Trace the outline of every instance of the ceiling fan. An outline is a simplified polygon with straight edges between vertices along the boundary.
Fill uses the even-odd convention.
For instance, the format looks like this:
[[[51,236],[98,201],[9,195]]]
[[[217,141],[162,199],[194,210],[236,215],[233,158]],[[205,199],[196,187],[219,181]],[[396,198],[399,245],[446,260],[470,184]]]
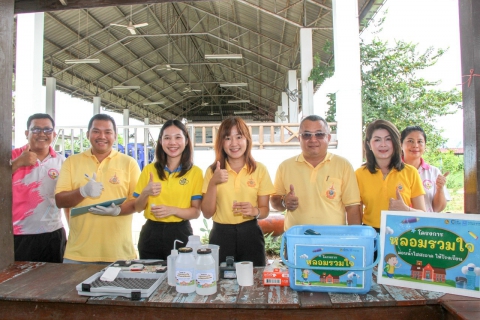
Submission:
[[[183,89],[183,93],[197,92],[201,92],[203,90],[198,89],[194,89],[189,86],[188,86]]]
[[[177,68],[173,67],[169,64],[164,64],[166,65],[160,65],[161,68],[156,70],[166,70],[170,71],[175,70],[173,71],[178,71],[182,70],[181,68]]]
[[[213,111],[213,107],[211,107],[211,109],[210,113],[207,114],[210,115],[220,115],[220,113],[214,113]]]
[[[281,121],[285,121],[287,120],[287,116],[284,111],[280,112],[281,111],[276,111],[275,114]]]
[[[148,26],[148,23],[133,24],[132,19],[132,5],[131,8],[130,20],[128,24],[129,25],[123,25],[111,23],[110,25],[113,26],[124,27],[128,29],[132,35],[135,35],[136,33],[135,29],[138,28],[146,26]]]

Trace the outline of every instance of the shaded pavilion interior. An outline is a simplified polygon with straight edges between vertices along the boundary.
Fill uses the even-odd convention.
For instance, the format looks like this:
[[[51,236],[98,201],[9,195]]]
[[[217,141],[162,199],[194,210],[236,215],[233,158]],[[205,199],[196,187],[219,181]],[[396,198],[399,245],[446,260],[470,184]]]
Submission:
[[[66,7],[58,1],[44,1],[44,6],[37,4],[36,11],[45,11],[43,77],[55,77],[58,89],[74,97],[92,101],[94,96],[99,96],[104,110],[122,113],[124,109],[129,109],[130,117],[142,120],[148,117],[151,125],[170,119],[185,118],[194,122],[216,122],[235,114],[254,121],[273,122],[278,106],[282,104],[282,94],[288,86],[287,70],[298,70],[297,74],[300,79],[300,27],[313,28],[313,54],[319,54],[324,64],[333,57],[322,49],[333,40],[332,2],[328,0],[283,1],[269,0],[258,2],[239,0],[223,1],[164,2],[139,4],[131,1],[67,1]],[[382,4],[384,0],[358,0],[360,31]],[[27,4],[39,2],[17,0],[14,7],[17,13],[33,11]],[[240,54],[242,59],[205,59],[210,54]],[[66,64],[68,59],[99,59],[100,63]],[[113,25],[128,25],[149,24],[136,28],[133,35],[127,28]],[[113,89],[117,86],[136,86],[131,89]],[[245,86],[224,86],[239,83]]]

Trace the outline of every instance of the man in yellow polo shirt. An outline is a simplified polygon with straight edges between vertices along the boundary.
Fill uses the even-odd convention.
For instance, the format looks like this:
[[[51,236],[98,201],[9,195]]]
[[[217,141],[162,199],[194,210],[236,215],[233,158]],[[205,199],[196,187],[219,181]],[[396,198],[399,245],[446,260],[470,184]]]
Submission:
[[[58,208],[72,208],[92,205],[88,213],[70,217],[69,222],[70,231],[64,256],[64,263],[106,263],[118,260],[128,260],[136,258],[132,237],[132,213],[135,212],[133,192],[140,174],[139,166],[133,158],[117,152],[111,148],[116,140],[116,126],[113,118],[104,114],[97,114],[91,118],[88,127],[87,135],[92,147],[83,153],[68,157],[62,166],[56,188],[55,200]],[[124,197],[128,199],[119,206],[113,204],[107,207],[95,206],[95,204]]]
[[[312,115],[303,119],[300,124],[300,143],[302,151],[300,155],[293,157],[282,162],[277,170],[274,186],[276,190],[270,201],[273,208],[280,211],[286,211],[284,228],[286,230],[295,225],[345,225],[348,221],[348,225],[361,224],[361,210],[360,205],[361,199],[355,175],[352,166],[345,158],[327,152],[329,142],[331,138],[330,132],[327,122],[320,116]]]

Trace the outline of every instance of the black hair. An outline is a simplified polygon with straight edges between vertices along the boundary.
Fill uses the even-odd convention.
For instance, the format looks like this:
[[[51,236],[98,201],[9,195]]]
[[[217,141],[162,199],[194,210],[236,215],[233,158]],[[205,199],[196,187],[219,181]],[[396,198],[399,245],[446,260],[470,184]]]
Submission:
[[[330,133],[330,129],[328,124],[326,120],[322,117],[317,115],[309,115],[301,120],[300,125],[299,127],[301,128],[303,123],[306,121],[310,121],[314,122],[319,121],[323,122],[325,126],[328,131],[327,133],[329,134]]]
[[[395,125],[390,122],[386,120],[376,120],[369,124],[367,128],[364,143],[364,149],[367,161],[363,165],[368,169],[370,173],[374,174],[378,168],[374,154],[370,147],[369,143],[372,138],[374,131],[380,129],[384,129],[388,131],[391,138],[392,143],[394,152],[389,165],[389,169],[395,168],[396,170],[401,171],[405,166],[401,158],[402,153],[400,139],[400,134],[398,130]]]
[[[93,121],[96,120],[104,121],[108,121],[112,122],[115,134],[116,133],[117,133],[115,121],[112,117],[106,114],[96,114],[91,118],[89,122],[87,131],[90,131],[91,127],[92,129]]]
[[[403,143],[404,139],[412,132],[419,131],[423,136],[426,144],[427,140],[427,138],[425,133],[421,126],[408,126],[401,132],[401,136],[400,140],[403,145]]]
[[[165,130],[166,129],[171,126],[174,126],[180,129],[183,133],[185,137],[185,149],[183,150],[180,162],[181,168],[180,172],[178,174],[178,178],[184,175],[193,167],[193,148],[188,131],[186,127],[181,121],[175,119],[173,120],[169,120],[164,123],[160,131],[157,144],[155,153],[156,159],[154,165],[161,180],[166,180],[167,178],[164,169],[167,163],[167,155],[163,149],[162,144],[162,137]]]
[[[53,129],[54,127],[55,129],[55,122],[53,118],[48,114],[44,113],[37,113],[30,116],[27,121],[27,129],[29,129],[32,121],[36,119],[48,119],[51,121]]]

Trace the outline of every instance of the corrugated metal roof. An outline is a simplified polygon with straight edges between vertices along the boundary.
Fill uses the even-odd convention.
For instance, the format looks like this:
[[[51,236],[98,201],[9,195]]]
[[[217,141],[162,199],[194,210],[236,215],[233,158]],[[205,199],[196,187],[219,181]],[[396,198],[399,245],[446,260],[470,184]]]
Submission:
[[[287,86],[287,70],[300,70],[299,41],[299,31],[302,26],[313,27],[313,53],[319,53],[324,62],[332,58],[322,50],[325,44],[333,39],[331,0],[278,1],[274,0],[228,0],[145,4],[48,12],[45,13],[44,76],[55,76],[59,90],[91,101],[94,95],[102,97],[102,106],[106,109],[120,112],[129,107],[131,116],[142,120],[148,116],[152,124],[173,118],[185,118],[195,121],[218,121],[236,111],[247,110],[253,112],[241,116],[260,121],[273,121],[275,112],[281,103],[281,94]],[[378,10],[384,0],[358,0],[359,16],[363,19],[369,19]],[[211,60],[204,59],[206,54],[228,54],[242,54],[243,58],[238,60],[229,59]],[[100,59],[99,64],[66,64],[65,59],[88,59]],[[110,24],[129,25],[148,23],[146,26],[135,28],[136,34],[132,35],[127,28]],[[112,88],[119,85],[140,85],[140,89],[118,90]],[[240,83],[247,83],[247,87],[220,87],[221,83]],[[227,100],[249,100],[250,103],[229,104]],[[165,104],[145,104],[160,101]]]

